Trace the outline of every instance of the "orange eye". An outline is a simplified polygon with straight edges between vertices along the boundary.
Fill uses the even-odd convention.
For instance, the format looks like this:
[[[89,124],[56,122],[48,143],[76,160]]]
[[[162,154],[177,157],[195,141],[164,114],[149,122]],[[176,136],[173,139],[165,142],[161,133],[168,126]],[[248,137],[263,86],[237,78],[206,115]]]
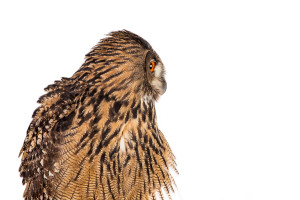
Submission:
[[[150,66],[150,71],[153,72],[156,64],[156,62],[152,61],[154,62],[151,62],[149,68]]]

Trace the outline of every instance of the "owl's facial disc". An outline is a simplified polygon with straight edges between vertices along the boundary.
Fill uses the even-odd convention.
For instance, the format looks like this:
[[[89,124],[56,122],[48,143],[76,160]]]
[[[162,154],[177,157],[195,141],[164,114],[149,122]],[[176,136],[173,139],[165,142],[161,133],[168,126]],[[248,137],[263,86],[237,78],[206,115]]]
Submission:
[[[167,84],[164,77],[165,72],[163,64],[158,56],[155,52],[151,51],[149,51],[146,56],[145,61],[145,67],[146,77],[145,81],[146,81],[149,88],[148,92],[146,92],[146,96],[150,96],[154,98],[153,99],[157,100],[158,99],[160,95],[164,94],[167,88]]]
[[[155,69],[151,72],[153,77],[151,81],[151,84],[154,90],[158,91],[159,95],[160,95],[164,94],[167,88],[167,84],[164,77],[164,68],[162,63],[160,62],[158,62],[155,67]]]

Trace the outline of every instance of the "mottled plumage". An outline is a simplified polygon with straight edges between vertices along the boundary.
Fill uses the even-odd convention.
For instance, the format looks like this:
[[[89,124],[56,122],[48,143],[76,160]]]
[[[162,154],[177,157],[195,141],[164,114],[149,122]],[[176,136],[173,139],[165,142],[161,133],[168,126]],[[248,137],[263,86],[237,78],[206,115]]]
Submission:
[[[171,167],[176,173],[175,159],[167,142],[157,125],[154,102],[166,91],[166,83],[164,77],[164,67],[159,57],[152,48],[149,43],[140,37],[128,31],[111,32],[108,37],[100,41],[86,56],[86,60],[79,70],[70,78],[63,78],[44,89],[48,92],[37,101],[41,104],[34,112],[32,121],[27,131],[27,135],[20,153],[23,154],[20,169],[21,176],[26,187],[24,194],[25,200],[46,199],[117,199],[133,200],[138,199],[156,199],[156,195],[161,196],[163,189],[169,196],[175,183],[170,173]]]

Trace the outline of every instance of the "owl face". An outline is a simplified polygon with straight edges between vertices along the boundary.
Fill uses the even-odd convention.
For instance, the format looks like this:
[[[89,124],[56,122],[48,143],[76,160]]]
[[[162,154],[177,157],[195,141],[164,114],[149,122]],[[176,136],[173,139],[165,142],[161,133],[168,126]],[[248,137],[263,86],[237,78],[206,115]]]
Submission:
[[[92,80],[87,82],[95,85],[99,84],[103,91],[121,100],[127,100],[130,98],[140,98],[146,100],[156,100],[166,91],[167,85],[164,75],[165,75],[165,68],[160,58],[147,41],[135,34],[125,30],[110,33],[108,37],[100,41],[86,57],[86,63],[81,70],[88,67],[93,69],[93,73]]]
[[[153,50],[149,50],[146,54],[145,59],[145,63],[143,67],[145,68],[144,71],[145,90],[145,98],[152,98],[156,99],[165,92],[167,88],[167,84],[164,77],[165,71],[164,66],[161,60],[158,56]]]

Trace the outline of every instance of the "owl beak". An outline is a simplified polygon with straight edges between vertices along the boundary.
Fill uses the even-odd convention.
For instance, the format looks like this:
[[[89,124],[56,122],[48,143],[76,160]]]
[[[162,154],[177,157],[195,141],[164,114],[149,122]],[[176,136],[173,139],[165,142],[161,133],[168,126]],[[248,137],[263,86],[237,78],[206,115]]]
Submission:
[[[165,93],[167,89],[167,81],[166,83],[165,79],[163,79],[161,89],[161,95]]]

